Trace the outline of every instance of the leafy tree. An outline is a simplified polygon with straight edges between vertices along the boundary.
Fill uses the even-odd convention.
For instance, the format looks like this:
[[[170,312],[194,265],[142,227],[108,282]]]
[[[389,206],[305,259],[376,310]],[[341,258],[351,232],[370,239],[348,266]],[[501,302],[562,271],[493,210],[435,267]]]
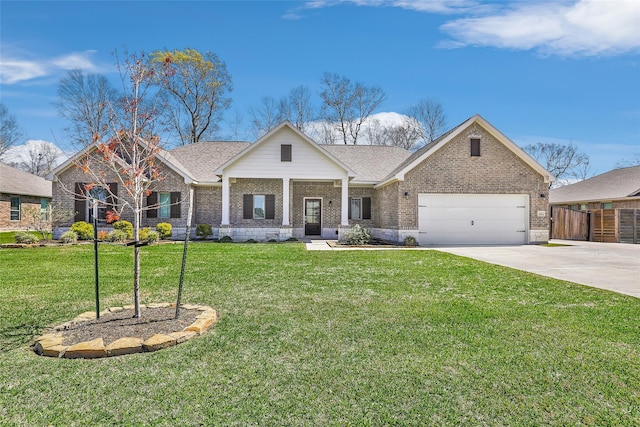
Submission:
[[[385,99],[386,95],[382,89],[376,86],[367,86],[358,82],[354,83],[349,78],[332,73],[324,73],[321,80],[322,90],[320,94],[323,102],[322,109],[324,120],[335,125],[344,144],[357,144],[362,124]]]
[[[18,124],[14,116],[10,115],[9,110],[0,102],[0,160],[9,148],[10,148],[24,137],[23,131]]]
[[[167,124],[175,131],[183,145],[196,142],[213,136],[219,129],[219,123],[222,119],[223,112],[229,108],[232,100],[225,95],[232,90],[232,81],[225,64],[214,54],[210,52],[203,54],[191,47],[183,50],[160,50],[150,53],[150,65],[154,71],[153,81],[160,89],[161,95],[166,104],[164,111],[164,118]]]
[[[69,122],[69,126],[65,129],[76,145],[83,146],[90,144],[99,135],[103,135],[108,129],[111,119],[111,109],[117,101],[119,96],[117,90],[112,86],[104,75],[91,73],[86,74],[81,70],[71,70],[60,80],[58,88],[58,99],[54,104],[58,110],[58,114]]]
[[[575,144],[571,142],[567,145],[554,143],[538,143],[525,146],[524,149],[558,179],[555,185],[561,185],[570,180],[582,180],[587,178],[592,175],[590,167],[590,160],[588,155],[579,152]]]

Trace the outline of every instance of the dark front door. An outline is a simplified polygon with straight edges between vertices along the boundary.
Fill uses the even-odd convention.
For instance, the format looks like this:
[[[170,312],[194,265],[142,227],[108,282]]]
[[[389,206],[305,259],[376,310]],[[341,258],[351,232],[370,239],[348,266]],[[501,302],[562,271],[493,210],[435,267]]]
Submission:
[[[305,199],[305,235],[312,236],[316,236],[321,235],[321,199]]]

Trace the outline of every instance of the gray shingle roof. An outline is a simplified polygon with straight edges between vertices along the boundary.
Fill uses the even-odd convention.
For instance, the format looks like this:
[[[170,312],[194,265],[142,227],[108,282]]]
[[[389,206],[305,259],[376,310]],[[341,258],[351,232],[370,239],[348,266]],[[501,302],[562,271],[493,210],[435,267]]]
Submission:
[[[52,182],[48,181],[43,178],[23,171],[4,164],[0,163],[0,193],[10,194],[51,198],[52,196]]]
[[[399,164],[412,154],[408,151],[396,146],[346,145],[319,145],[342,162],[357,174],[352,181],[354,183],[376,183],[380,181],[385,177]]]
[[[549,200],[552,204],[581,202],[618,200],[630,197],[640,197],[640,166],[634,166],[632,167],[622,168],[613,170],[577,183],[563,186],[550,191]]]
[[[198,183],[205,183],[220,182],[219,177],[213,173],[217,168],[246,148],[251,144],[247,142],[200,142],[176,148],[168,152],[185,168],[185,172],[189,173]]]

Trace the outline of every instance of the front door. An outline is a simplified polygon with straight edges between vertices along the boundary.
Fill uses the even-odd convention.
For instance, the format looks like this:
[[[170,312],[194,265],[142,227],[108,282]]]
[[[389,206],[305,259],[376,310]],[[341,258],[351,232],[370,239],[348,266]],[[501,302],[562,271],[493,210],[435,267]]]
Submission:
[[[321,235],[321,199],[305,199],[305,210],[304,214],[305,220],[305,235],[310,236],[317,236]]]

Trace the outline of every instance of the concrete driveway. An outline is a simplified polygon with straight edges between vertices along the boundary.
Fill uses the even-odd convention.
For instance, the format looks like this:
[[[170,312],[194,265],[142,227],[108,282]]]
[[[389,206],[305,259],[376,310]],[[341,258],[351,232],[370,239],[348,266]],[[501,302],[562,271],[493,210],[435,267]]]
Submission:
[[[546,246],[534,245],[512,246],[478,246],[434,247],[430,249],[446,252],[542,275],[581,284],[604,289],[640,298],[640,245],[567,241],[553,240],[552,243],[565,244],[569,246]]]

